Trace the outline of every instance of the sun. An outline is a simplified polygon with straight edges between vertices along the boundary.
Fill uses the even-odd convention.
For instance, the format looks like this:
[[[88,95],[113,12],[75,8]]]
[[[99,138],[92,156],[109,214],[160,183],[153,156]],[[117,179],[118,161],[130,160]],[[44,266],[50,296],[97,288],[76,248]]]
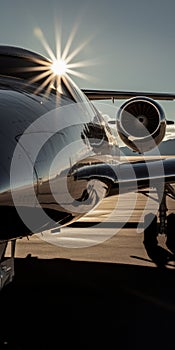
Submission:
[[[70,76],[74,76],[86,80],[92,80],[95,78],[79,71],[80,68],[84,68],[91,65],[97,64],[97,61],[95,59],[80,61],[75,61],[75,59],[78,55],[88,44],[92,38],[92,36],[88,38],[81,43],[73,50],[71,50],[71,46],[74,38],[78,29],[77,24],[71,31],[67,41],[63,50],[62,51],[61,44],[61,36],[60,38],[61,29],[56,31],[55,36],[56,40],[55,41],[56,52],[53,51],[47,41],[45,36],[42,31],[39,27],[34,28],[34,34],[40,41],[42,45],[47,53],[50,63],[43,61],[38,62],[37,68],[29,67],[26,69],[32,71],[33,70],[38,71],[37,75],[30,79],[29,84],[32,83],[38,82],[42,79],[42,83],[38,85],[35,94],[39,93],[45,89],[45,95],[48,96],[53,88],[56,90],[58,97],[62,90],[62,80],[67,81],[68,84],[71,80]]]
[[[65,75],[67,70],[67,66],[66,61],[62,59],[60,59],[56,60],[58,59],[54,60],[51,66],[51,69],[55,75],[57,75],[61,77]]]

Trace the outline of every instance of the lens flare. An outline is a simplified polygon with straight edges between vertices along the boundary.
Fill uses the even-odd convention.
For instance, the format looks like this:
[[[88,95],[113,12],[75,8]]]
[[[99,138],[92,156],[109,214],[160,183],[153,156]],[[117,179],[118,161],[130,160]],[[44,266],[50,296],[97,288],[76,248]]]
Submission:
[[[60,77],[65,75],[67,70],[67,65],[65,60],[61,59],[57,60],[54,60],[53,64],[51,66],[51,70],[52,70],[54,74],[60,76]]]
[[[49,62],[42,61],[37,63],[37,67],[27,67],[23,69],[30,71],[38,71],[38,74],[33,77],[29,79],[29,84],[37,83],[38,85],[35,91],[35,94],[39,94],[40,92],[44,90],[45,97],[49,95],[52,89],[56,90],[56,95],[59,99],[59,94],[62,93],[62,80],[67,82],[68,84],[71,80],[70,75],[86,80],[94,80],[94,77],[92,77],[79,71],[79,68],[85,68],[85,67],[99,63],[96,59],[90,60],[73,61],[76,57],[88,44],[92,37],[90,37],[82,42],[76,48],[71,50],[71,46],[78,29],[78,24],[72,29],[67,41],[62,51],[61,46],[61,29],[57,29],[55,35],[56,40],[55,41],[56,53],[54,53],[47,41],[47,40],[42,31],[39,27],[34,28],[33,33],[38,38],[48,55]]]

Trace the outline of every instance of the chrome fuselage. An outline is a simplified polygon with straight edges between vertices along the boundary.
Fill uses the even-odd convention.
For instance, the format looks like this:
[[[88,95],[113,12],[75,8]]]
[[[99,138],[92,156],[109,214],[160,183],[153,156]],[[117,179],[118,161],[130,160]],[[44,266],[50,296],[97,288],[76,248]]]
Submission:
[[[4,240],[24,236],[53,227],[67,224],[85,214],[97,204],[106,194],[106,188],[103,182],[87,184],[87,180],[75,179],[74,173],[77,169],[90,167],[94,164],[113,161],[114,157],[118,157],[118,149],[116,141],[103,118],[93,105],[75,85],[69,84],[69,89],[65,88],[63,93],[57,94],[53,88],[48,95],[43,91],[35,95],[36,88],[35,84],[28,85],[25,80],[1,76],[0,81],[0,121],[1,125],[0,132],[0,162],[1,170],[0,193],[1,219],[0,240]]]

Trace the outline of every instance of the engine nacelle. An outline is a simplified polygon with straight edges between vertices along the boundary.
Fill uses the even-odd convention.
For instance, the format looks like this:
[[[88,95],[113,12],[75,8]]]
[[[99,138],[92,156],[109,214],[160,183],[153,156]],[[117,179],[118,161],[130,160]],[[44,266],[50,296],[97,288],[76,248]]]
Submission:
[[[150,98],[146,97],[138,96],[140,97],[135,97],[128,100],[121,106],[117,114],[117,129],[120,137],[125,144],[134,151],[141,153],[148,151],[156,147],[163,139],[165,135],[166,127],[166,120],[164,112],[162,107],[154,100]]]

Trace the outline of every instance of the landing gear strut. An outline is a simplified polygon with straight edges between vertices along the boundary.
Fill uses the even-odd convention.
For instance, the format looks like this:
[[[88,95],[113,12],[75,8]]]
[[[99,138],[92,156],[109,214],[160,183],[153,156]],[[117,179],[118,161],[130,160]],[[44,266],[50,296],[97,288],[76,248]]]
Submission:
[[[175,200],[175,191],[171,184],[160,184],[156,186],[156,188],[158,196],[159,204],[160,202],[159,209],[159,215],[158,213],[159,220],[159,224],[157,229],[157,233],[168,235],[171,233],[169,231],[173,232],[172,231],[173,226],[174,228],[175,222],[175,214],[171,214],[167,216],[167,212],[168,210],[166,201],[167,197],[168,196],[173,199]]]
[[[172,238],[174,241],[173,248],[173,254],[175,251],[175,235],[173,231],[174,231],[175,225],[175,214],[169,214],[167,217],[167,212],[168,210],[166,202],[167,195],[168,196],[173,199],[175,199],[175,191],[173,187],[169,184],[165,184],[163,191],[164,192],[162,192],[158,186],[157,191],[159,199],[161,195],[161,197],[162,197],[160,201],[159,212],[159,223],[160,221],[159,228],[159,233],[161,234],[165,234],[167,237],[166,246],[172,251],[171,247],[172,249]]]

